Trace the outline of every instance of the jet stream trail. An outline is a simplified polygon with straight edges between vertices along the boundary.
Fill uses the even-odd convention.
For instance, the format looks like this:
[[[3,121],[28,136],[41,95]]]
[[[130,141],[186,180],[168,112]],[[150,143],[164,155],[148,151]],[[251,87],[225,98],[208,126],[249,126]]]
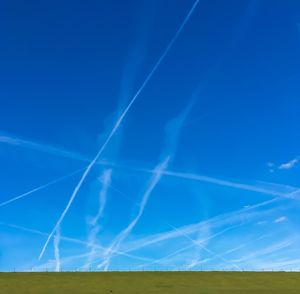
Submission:
[[[39,235],[42,236],[49,236],[49,234],[48,233],[33,229],[13,224],[6,223],[2,222],[0,222],[0,226],[1,225],[9,227],[26,232]],[[60,239],[71,243],[85,246],[89,246],[93,244],[80,240],[75,238],[63,236],[61,234]],[[113,250],[115,254],[138,260],[143,260],[141,261],[149,260],[149,259],[137,256],[137,255],[130,254],[126,252],[119,251]],[[103,251],[107,249],[107,248],[98,244],[94,245],[99,249],[103,250]]]
[[[170,224],[168,225],[183,236],[190,240],[191,242],[197,246],[201,247],[204,250],[210,254],[214,256],[212,257],[218,258],[225,262],[226,263],[230,263],[239,270],[241,270],[241,268],[237,265],[231,261],[226,260],[226,259],[221,256],[220,256],[211,250],[209,249],[205,246],[201,244],[202,242],[195,241],[195,240],[191,238],[188,234],[185,234],[185,233],[181,231],[177,228]]]
[[[7,205],[18,200],[28,196],[36,192],[44,189],[48,187],[58,183],[73,176],[78,173],[84,170],[86,168],[82,168],[82,169],[77,170],[67,175],[56,179],[48,183],[41,186],[35,188],[27,192],[23,193],[20,195],[14,197],[1,203],[0,202],[0,207],[6,206]]]
[[[98,266],[100,267],[104,265],[106,271],[108,268],[113,254],[112,249],[117,250],[119,249],[120,245],[127,237],[134,228],[142,216],[150,196],[153,191],[161,179],[161,172],[166,169],[170,160],[170,156],[167,156],[155,169],[156,171],[150,181],[145,191],[137,214],[134,218],[124,230],[113,240],[112,244],[108,249],[106,253],[106,257],[105,260]]]
[[[50,234],[43,247],[39,257],[39,261],[41,259],[46,249],[49,242],[53,236],[53,235],[62,222],[85,180],[93,166],[95,165],[99,158],[102,153],[120,126],[122,122],[136,100],[160,65],[179,36],[198,4],[201,0],[196,0],[181,24],[179,28],[156,63],[140,87],[127,106],[115,124],[107,138],[95,157],[90,163],[86,169],[74,190],[67,205],[61,215]]]

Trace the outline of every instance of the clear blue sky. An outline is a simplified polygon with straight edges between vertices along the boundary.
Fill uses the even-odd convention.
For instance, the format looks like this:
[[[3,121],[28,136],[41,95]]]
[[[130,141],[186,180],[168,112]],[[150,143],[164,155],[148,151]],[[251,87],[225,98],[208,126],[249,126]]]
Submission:
[[[104,269],[202,268],[276,268],[299,268],[300,154],[300,1],[246,0],[203,0],[198,3],[180,33],[176,34],[194,4],[191,0],[138,1],[24,1],[13,0],[0,3],[0,270],[21,269],[97,268]],[[42,259],[38,260],[41,250],[67,204],[86,167],[102,146],[122,112],[140,88],[175,35],[176,40],[139,95],[86,178],[59,227],[51,238]]]

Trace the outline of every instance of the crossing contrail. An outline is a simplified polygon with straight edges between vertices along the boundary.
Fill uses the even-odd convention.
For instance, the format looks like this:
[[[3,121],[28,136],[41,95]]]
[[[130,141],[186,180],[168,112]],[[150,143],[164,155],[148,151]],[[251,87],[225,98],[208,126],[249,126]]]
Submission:
[[[180,234],[188,239],[194,244],[197,246],[201,247],[204,250],[215,257],[220,259],[226,263],[230,263],[239,270],[241,270],[241,268],[237,265],[234,263],[225,259],[224,257],[220,256],[219,256],[214,252],[205,246],[200,243],[202,242],[196,241],[193,239],[187,234],[184,234],[186,233],[179,230],[179,229],[170,224],[168,225],[171,227]]]
[[[274,198],[271,200],[265,201],[251,206],[247,208],[238,209],[232,212],[221,214],[203,221],[194,224],[186,225],[179,228],[186,234],[191,234],[197,232],[208,225],[212,227],[220,227],[234,223],[243,220],[243,221],[267,214],[274,210],[258,212],[255,212],[255,209],[259,208],[275,203],[281,199],[279,198]],[[182,235],[177,231],[173,230],[153,235],[139,240],[128,246],[126,252],[130,252],[164,241],[176,238]]]
[[[27,197],[34,193],[44,189],[60,182],[66,179],[70,178],[80,172],[84,170],[86,168],[82,168],[82,169],[77,170],[67,175],[56,179],[48,183],[37,187],[27,192],[21,194],[12,198],[1,203],[0,204],[0,208],[9,204],[25,197]]]
[[[0,225],[6,226],[12,228],[26,232],[42,236],[49,236],[49,234],[45,232],[34,229],[29,228],[13,224],[8,223],[0,222]],[[63,236],[61,234],[60,239],[71,243],[80,245],[85,246],[90,246],[91,244],[89,243],[75,238]],[[138,260],[144,261],[150,259],[140,257],[135,255],[120,251],[114,251],[115,254]],[[105,251],[107,248],[98,244],[94,245],[103,251]]]
[[[104,150],[120,126],[128,112],[147,84],[160,65],[179,36],[198,4],[201,0],[196,0],[173,37],[160,57],[148,75],[125,109],[119,118],[116,122],[110,133],[93,160],[90,163],[86,169],[74,190],[67,205],[61,215],[54,227],[45,243],[39,256],[39,259],[41,259],[45,251],[50,240],[58,227],[59,227],[68,211],[79,191],[81,187],[89,173],[92,168],[98,160]]]
[[[107,255],[106,259],[104,260],[102,264],[105,265],[105,270],[107,270],[109,266],[112,255],[112,249],[114,249],[114,251],[118,250],[118,249],[120,245],[123,241],[130,233],[136,225],[139,220],[143,214],[145,208],[150,196],[152,192],[159,182],[161,178],[161,171],[162,171],[167,168],[170,159],[169,155],[166,159],[155,168],[156,172],[150,182],[144,194],[137,214],[133,220],[130,223],[116,238],[113,242],[111,246],[109,248],[106,255]]]
[[[165,131],[164,147],[161,153],[162,163],[159,164],[153,171],[152,177],[142,199],[137,215],[125,230],[118,236],[113,240],[110,248],[118,248],[123,241],[130,233],[136,225],[139,220],[144,212],[145,207],[151,194],[153,190],[160,180],[163,172],[165,171],[169,164],[176,151],[182,128],[195,103],[195,96],[192,96],[191,100],[183,110],[178,116],[172,119],[166,124]],[[113,255],[109,250],[107,253],[107,257],[99,266],[105,265],[105,270],[107,270]]]
[[[160,263],[165,260],[170,258],[171,257],[176,255],[179,253],[191,248],[195,247],[195,245],[194,243],[179,249],[161,258],[155,260],[149,263],[140,265],[137,267],[140,268],[147,267],[153,264]],[[229,227],[202,240],[199,240],[199,243],[203,243],[213,239],[221,235],[222,235],[228,231],[235,228],[239,226],[240,225],[235,225],[230,227]]]

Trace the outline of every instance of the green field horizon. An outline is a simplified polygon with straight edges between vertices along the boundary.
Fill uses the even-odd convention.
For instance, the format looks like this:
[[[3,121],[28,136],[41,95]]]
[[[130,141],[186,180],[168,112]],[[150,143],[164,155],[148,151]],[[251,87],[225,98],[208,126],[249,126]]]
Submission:
[[[61,273],[0,273],[0,293],[7,294],[53,294],[101,294],[110,293],[133,294],[139,293],[146,294],[150,293],[165,294],[171,293],[178,294],[199,294],[204,293],[208,294],[227,293],[232,293],[236,294],[243,293],[271,293],[275,294],[280,293],[300,293],[300,273],[294,272],[74,272],[65,272]]]

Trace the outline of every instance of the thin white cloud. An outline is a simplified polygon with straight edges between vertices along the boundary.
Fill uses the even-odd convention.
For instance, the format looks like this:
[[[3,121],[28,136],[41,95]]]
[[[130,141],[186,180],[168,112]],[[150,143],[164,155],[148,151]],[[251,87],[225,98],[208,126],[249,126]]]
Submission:
[[[294,158],[296,159],[293,159],[288,162],[284,163],[280,165],[279,165],[278,169],[283,170],[287,170],[291,169],[299,162],[299,158]]]
[[[286,221],[287,219],[287,217],[286,216],[282,216],[274,220],[274,223],[281,223]]]
[[[293,159],[287,162],[277,165],[276,164],[272,162],[268,162],[267,164],[269,171],[270,172],[272,173],[276,171],[274,170],[289,170],[294,168],[299,162],[300,157],[298,156]]]

